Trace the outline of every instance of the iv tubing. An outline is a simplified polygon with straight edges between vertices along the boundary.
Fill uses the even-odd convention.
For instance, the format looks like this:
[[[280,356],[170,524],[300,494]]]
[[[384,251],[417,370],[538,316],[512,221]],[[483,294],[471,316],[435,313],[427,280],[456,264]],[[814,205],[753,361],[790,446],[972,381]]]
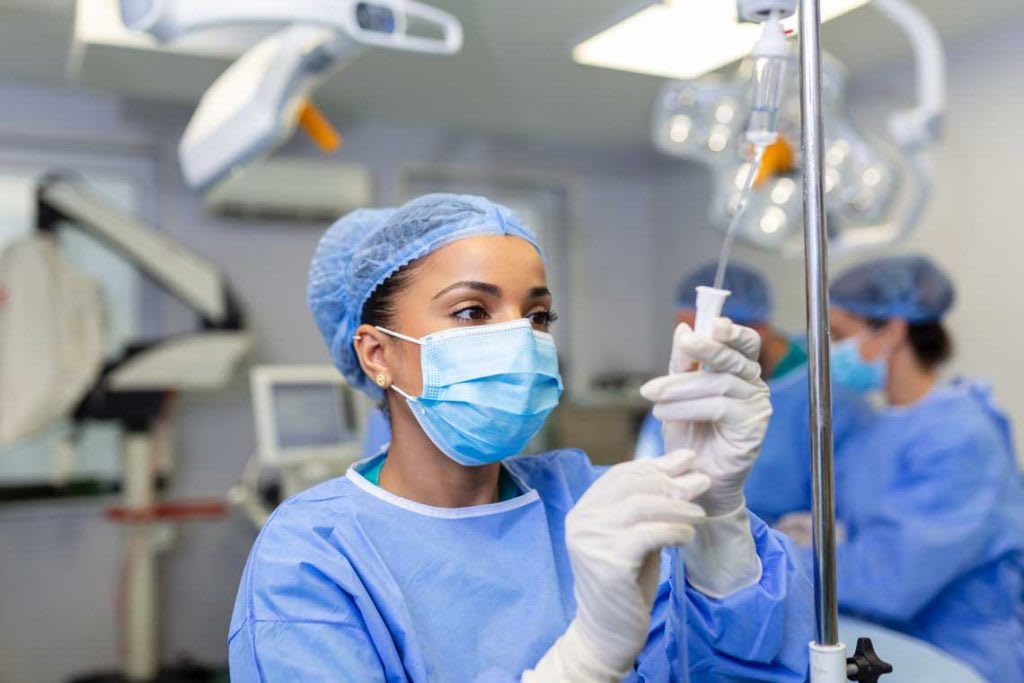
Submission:
[[[755,149],[754,158],[751,163],[746,177],[743,183],[739,200],[735,211],[730,222],[720,254],[713,286],[717,289],[722,289],[723,282],[736,232],[748,203],[750,193],[762,161],[766,146],[758,145]]]

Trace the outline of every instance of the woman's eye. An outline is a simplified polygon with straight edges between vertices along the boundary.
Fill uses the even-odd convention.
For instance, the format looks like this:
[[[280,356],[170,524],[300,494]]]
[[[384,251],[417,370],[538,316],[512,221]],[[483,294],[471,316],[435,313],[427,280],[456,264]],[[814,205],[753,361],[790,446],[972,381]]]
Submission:
[[[461,320],[473,321],[484,320],[489,317],[485,309],[479,306],[470,306],[461,309],[451,314],[455,317]]]
[[[558,315],[556,313],[549,311],[537,311],[529,315],[528,318],[533,325],[545,328],[549,327],[554,322],[558,319]]]

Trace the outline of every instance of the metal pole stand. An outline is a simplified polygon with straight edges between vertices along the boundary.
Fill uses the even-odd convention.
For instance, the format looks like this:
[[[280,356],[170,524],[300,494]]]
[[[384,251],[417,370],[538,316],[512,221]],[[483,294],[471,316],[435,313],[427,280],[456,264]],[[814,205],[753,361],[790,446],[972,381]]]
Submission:
[[[835,560],[836,555],[831,387],[829,358],[828,249],[823,183],[823,120],[821,98],[820,0],[799,0],[802,164],[804,185],[805,276],[806,280],[811,443],[812,449],[814,576],[817,640],[809,645],[812,683],[841,683],[846,680],[876,682],[880,676],[892,671],[892,667],[877,657],[869,639],[860,639],[855,655],[849,658],[838,634],[838,609]]]

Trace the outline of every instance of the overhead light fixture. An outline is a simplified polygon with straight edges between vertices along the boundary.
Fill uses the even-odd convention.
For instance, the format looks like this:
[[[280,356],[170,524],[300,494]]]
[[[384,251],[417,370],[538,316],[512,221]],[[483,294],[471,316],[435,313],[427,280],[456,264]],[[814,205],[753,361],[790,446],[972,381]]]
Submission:
[[[666,0],[666,2],[649,5],[616,24],[579,43],[573,50],[573,58],[576,63],[684,80],[694,79],[749,55],[761,32],[759,25],[739,22],[736,3],[730,0]],[[827,21],[867,4],[871,0],[821,0],[822,21]],[[797,22],[794,16],[782,23],[787,30],[795,30]]]

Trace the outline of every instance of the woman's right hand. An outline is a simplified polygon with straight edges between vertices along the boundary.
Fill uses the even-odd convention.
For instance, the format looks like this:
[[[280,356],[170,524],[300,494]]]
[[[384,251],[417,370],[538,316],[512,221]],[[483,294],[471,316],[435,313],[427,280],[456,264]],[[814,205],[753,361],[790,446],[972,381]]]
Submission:
[[[660,458],[634,461],[614,466],[590,487],[566,517],[566,542],[573,570],[577,615],[563,636],[522,680],[527,683],[565,681],[621,681],[630,671],[646,640],[660,569],[660,549],[688,543],[695,537],[695,525],[702,523],[706,513],[692,501],[708,489],[711,480],[702,473],[691,471],[694,452],[680,449]]]

